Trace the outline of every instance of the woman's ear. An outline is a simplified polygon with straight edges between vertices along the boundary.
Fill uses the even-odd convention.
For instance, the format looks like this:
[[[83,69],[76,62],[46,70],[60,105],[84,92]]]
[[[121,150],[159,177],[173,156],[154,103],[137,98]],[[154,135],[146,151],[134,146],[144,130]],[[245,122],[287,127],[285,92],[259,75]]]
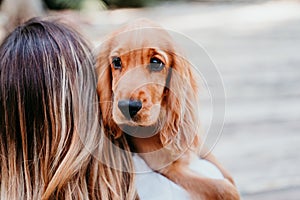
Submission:
[[[98,53],[96,64],[96,72],[98,80],[97,81],[97,92],[99,96],[100,102],[100,106],[102,117],[103,124],[105,132],[114,136],[115,139],[119,138],[122,134],[122,131],[118,126],[113,120],[112,115],[113,98],[112,85],[112,76],[110,64],[109,53],[109,42],[106,42],[101,45],[100,50]]]

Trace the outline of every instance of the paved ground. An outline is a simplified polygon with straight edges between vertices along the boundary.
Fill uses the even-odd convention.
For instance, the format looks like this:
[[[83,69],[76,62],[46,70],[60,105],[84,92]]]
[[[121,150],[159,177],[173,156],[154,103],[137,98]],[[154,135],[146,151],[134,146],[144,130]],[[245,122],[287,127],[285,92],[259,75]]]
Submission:
[[[83,11],[78,15],[83,18],[82,31],[97,44],[102,41],[104,35],[128,20],[140,17],[146,17],[158,22],[163,26],[182,33],[192,38],[203,45],[219,68],[223,78],[227,94],[226,121],[221,139],[214,150],[215,155],[227,166],[234,176],[243,198],[247,200],[286,199],[292,200],[300,199],[300,106],[300,1],[256,1],[256,3],[216,3],[210,4],[204,3],[182,4],[165,4],[156,8],[118,10],[101,12],[96,9],[97,5],[92,7],[93,11]]]

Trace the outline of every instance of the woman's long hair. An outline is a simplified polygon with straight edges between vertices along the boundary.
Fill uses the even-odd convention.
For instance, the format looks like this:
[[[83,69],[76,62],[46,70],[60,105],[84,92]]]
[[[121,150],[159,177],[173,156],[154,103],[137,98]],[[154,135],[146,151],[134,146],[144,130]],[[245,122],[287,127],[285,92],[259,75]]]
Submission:
[[[100,126],[98,102],[96,91],[96,84],[93,66],[94,62],[91,51],[85,41],[76,32],[57,22],[37,19],[32,19],[16,29],[5,39],[0,47],[0,199],[132,199],[136,198],[136,192],[134,191],[132,174],[117,170],[112,164],[121,165],[125,171],[130,172],[132,167],[131,159],[124,154],[118,153],[111,155],[113,145],[108,143]],[[122,138],[116,141],[111,140],[116,145],[124,149],[129,149],[125,139]],[[110,167],[105,165],[105,159],[109,159]],[[111,162],[112,159],[119,162]]]

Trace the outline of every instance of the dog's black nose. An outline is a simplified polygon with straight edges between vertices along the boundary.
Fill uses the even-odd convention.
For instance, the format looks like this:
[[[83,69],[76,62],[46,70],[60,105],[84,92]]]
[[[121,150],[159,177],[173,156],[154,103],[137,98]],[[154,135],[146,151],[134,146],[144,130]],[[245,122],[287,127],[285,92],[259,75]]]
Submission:
[[[128,119],[129,119],[135,116],[137,113],[142,107],[142,102],[138,100],[121,100],[118,102],[118,106],[123,115]]]

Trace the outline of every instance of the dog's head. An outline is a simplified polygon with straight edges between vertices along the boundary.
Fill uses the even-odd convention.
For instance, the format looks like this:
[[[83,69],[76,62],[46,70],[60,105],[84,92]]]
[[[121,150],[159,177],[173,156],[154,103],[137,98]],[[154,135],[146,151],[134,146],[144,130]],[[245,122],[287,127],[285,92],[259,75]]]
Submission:
[[[180,131],[181,124],[189,118],[195,118],[195,116],[187,116],[186,109],[192,110],[192,101],[196,101],[195,98],[197,92],[196,83],[190,65],[179,53],[172,39],[166,30],[147,20],[138,20],[113,33],[101,46],[97,61],[98,85],[98,90],[103,118],[104,125],[117,137],[121,134],[118,126],[140,126],[144,127],[155,126],[160,126],[161,137],[162,143],[169,143],[174,136]]]

